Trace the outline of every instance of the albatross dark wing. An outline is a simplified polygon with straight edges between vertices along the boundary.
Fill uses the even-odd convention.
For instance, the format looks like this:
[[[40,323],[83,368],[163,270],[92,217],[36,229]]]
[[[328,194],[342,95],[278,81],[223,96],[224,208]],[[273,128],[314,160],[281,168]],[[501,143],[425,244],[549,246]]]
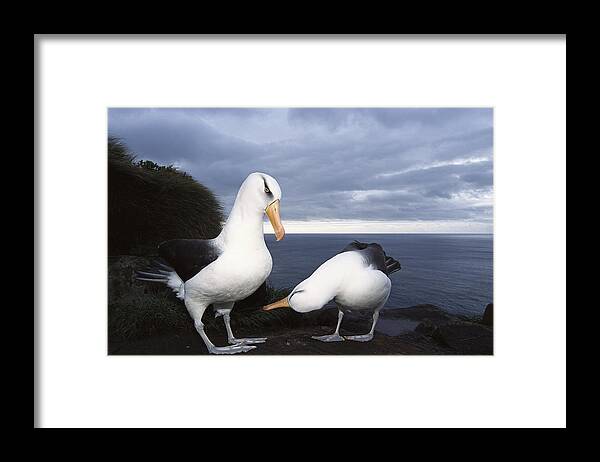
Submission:
[[[386,257],[385,263],[386,265],[386,274],[389,275],[401,269],[401,265],[400,262],[391,257]]]
[[[164,259],[175,271],[184,282],[190,279],[208,265],[217,259],[221,253],[211,240],[189,239],[176,239],[162,242],[158,248],[160,257]]]
[[[362,243],[358,241],[354,241],[347,245],[340,253],[351,251],[361,251],[367,265],[371,265],[387,275],[399,270],[401,267],[398,261],[386,255],[381,245],[377,243]]]

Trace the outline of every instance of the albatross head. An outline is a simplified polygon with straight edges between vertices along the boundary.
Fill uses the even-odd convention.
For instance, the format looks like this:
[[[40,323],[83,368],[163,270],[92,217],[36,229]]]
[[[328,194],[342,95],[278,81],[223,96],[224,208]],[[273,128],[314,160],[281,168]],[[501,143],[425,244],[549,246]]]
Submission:
[[[261,309],[264,311],[268,311],[279,308],[290,308],[299,313],[305,313],[321,309],[326,304],[328,300],[324,299],[317,291],[301,289],[296,288],[291,293],[290,295],[280,300],[265,306]]]
[[[281,222],[279,210],[280,211],[281,189],[277,181],[272,176],[260,172],[256,172],[249,175],[243,183],[239,193],[243,197],[243,201],[249,205],[256,206],[257,210],[265,213],[269,219],[274,230],[277,242],[285,237],[285,231]]]
[[[332,291],[331,285],[321,278],[316,278],[312,277],[305,280],[298,284],[287,297],[265,306],[261,310],[268,311],[279,308],[290,308],[299,313],[306,313],[320,309],[330,300],[335,296],[335,291]]]

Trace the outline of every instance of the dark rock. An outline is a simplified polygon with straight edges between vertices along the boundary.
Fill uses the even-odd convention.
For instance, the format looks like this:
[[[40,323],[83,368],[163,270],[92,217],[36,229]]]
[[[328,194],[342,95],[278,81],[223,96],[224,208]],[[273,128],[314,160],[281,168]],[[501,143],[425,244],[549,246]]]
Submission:
[[[486,307],[483,316],[481,323],[489,326],[493,326],[493,303],[489,303]]]
[[[371,342],[344,341],[327,343],[312,339],[311,336],[330,334],[336,326],[314,326],[301,328],[272,330],[240,329],[239,336],[265,336],[269,339],[254,350],[243,355],[404,355],[459,354],[449,348],[441,346],[430,338],[414,334],[398,337],[387,336],[377,332]],[[208,354],[205,346],[197,333],[188,333],[179,335],[172,334],[152,337],[128,342],[114,342],[109,348],[109,354],[114,355],[204,355]],[[227,345],[227,339],[225,333],[211,335],[211,340],[217,345]]]
[[[429,336],[433,336],[433,334],[437,328],[437,326],[431,321],[427,319],[418,324],[415,328],[415,332],[417,332],[421,334]]]
[[[389,319],[408,319],[416,321],[422,321],[427,319],[437,325],[455,320],[456,318],[435,305],[427,304],[422,304],[406,308],[402,308],[386,309],[381,312],[381,317]]]
[[[445,325],[452,322],[460,322],[460,319],[446,312],[437,306],[428,304],[423,304],[407,308],[402,308],[384,311],[383,319],[404,320],[409,320],[418,323],[414,330],[421,335],[432,336],[438,327]]]
[[[443,326],[436,326],[430,321],[423,321],[417,331],[391,336],[376,332],[372,341],[363,343],[350,341],[326,343],[313,340],[310,336],[331,334],[335,328],[336,316],[334,311],[320,318],[311,316],[298,326],[272,325],[266,324],[254,326],[235,325],[234,330],[239,337],[267,336],[267,343],[258,345],[257,349],[245,354],[252,355],[440,355],[475,355],[492,354],[492,330],[482,325],[464,322],[453,322]],[[180,331],[128,341],[113,342],[109,343],[109,354],[152,354],[156,355],[199,354],[207,354],[206,348],[197,333]],[[225,330],[221,323],[208,334],[216,345],[227,345],[227,340]],[[342,325],[341,335],[366,333],[368,326],[351,326],[352,331]],[[323,324],[307,325],[322,320]]]
[[[493,333],[491,329],[480,324],[467,322],[453,322],[448,324],[437,327],[433,332],[432,337],[441,343],[463,354],[477,354],[486,355],[493,354]]]

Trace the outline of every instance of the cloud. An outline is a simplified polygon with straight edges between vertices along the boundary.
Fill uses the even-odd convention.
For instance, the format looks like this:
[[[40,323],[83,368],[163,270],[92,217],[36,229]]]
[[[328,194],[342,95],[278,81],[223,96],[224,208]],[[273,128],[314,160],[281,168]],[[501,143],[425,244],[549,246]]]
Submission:
[[[485,157],[471,157],[462,159],[460,158],[451,160],[432,162],[434,163],[416,165],[399,171],[386,172],[376,175],[376,177],[382,178],[399,175],[415,171],[419,171],[430,170],[430,169],[448,166],[461,166],[474,164],[482,162],[489,162],[491,158]]]
[[[227,208],[231,207],[239,184],[252,171],[265,171],[279,180],[283,191],[282,215],[284,219],[297,222],[332,223],[345,221],[379,223],[398,223],[431,224],[431,229],[492,230],[493,145],[492,109],[175,109],[109,109],[109,134],[123,139],[140,158],[179,166],[215,192]]]

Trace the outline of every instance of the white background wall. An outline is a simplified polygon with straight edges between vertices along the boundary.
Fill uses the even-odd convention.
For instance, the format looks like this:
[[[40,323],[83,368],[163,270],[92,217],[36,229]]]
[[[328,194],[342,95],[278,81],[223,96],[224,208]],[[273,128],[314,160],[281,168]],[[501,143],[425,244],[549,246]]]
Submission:
[[[566,422],[566,39],[369,39],[365,40],[129,39],[70,39],[39,37],[38,41],[39,105],[38,143],[40,219],[38,335],[40,405],[37,424],[41,426],[335,426],[404,426],[408,427],[465,426],[564,426]],[[106,108],[110,106],[491,106],[495,107],[495,355],[491,357],[256,357],[239,355],[231,357],[110,357],[106,355],[107,308],[106,285]],[[368,399],[368,405],[354,407],[349,415],[336,403]]]

